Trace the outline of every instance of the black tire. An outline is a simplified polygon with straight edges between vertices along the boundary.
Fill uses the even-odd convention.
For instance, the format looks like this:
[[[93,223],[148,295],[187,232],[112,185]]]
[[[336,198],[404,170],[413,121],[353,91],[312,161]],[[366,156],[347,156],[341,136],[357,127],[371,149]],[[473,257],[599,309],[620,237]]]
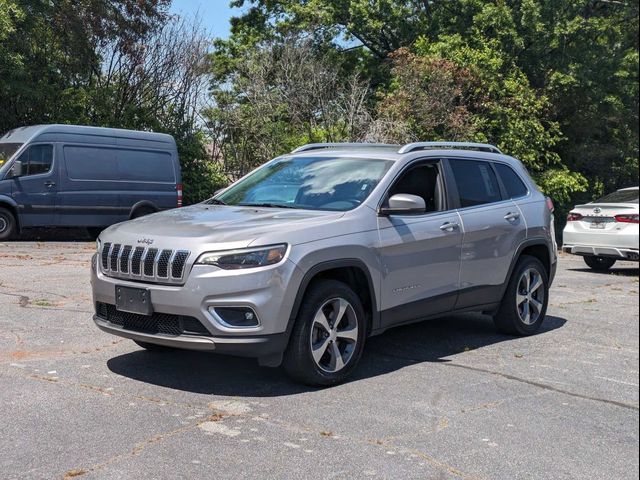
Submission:
[[[543,264],[536,257],[524,255],[518,260],[510,279],[506,291],[498,311],[494,317],[494,323],[499,331],[506,334],[525,336],[534,334],[538,332],[545,318],[549,296],[549,281],[548,274]],[[533,275],[538,275],[543,284],[531,294],[524,295],[527,286],[532,282],[531,278],[537,278]],[[530,273],[528,282],[524,273]],[[526,312],[530,313],[527,321]],[[518,301],[524,299],[522,303]],[[536,307],[537,303],[541,305]]]
[[[87,227],[86,229],[89,236],[94,240],[96,240],[100,234],[104,229],[104,227]]]
[[[300,309],[297,315],[289,343],[283,359],[283,364],[286,371],[293,379],[312,386],[328,386],[340,383],[354,370],[362,354],[368,327],[365,311],[357,294],[346,284],[333,280],[321,280],[311,284],[305,295]],[[324,333],[324,337],[320,336],[317,342],[325,344],[325,354],[317,363],[312,354],[312,343],[314,336],[323,335],[314,319],[323,309],[331,309],[334,302],[341,302],[343,299],[351,306],[344,310],[332,334]],[[326,356],[335,358],[334,342],[336,351],[340,352],[340,362],[345,365],[335,371],[327,371],[321,365]],[[355,342],[343,338],[340,334],[353,330],[353,326],[357,326],[357,334],[354,334]],[[337,327],[352,326],[341,331]],[[334,329],[334,322],[330,320],[331,330]],[[324,318],[331,318],[332,312]]]
[[[607,271],[618,261],[614,258],[598,256],[584,256],[583,258],[586,264],[593,270],[603,272]]]
[[[139,346],[149,351],[154,352],[167,352],[177,350],[174,348],[157,344],[149,343],[141,341],[134,340],[135,343]]]
[[[17,223],[15,218],[12,212],[7,209],[0,207],[0,241],[11,239],[15,235],[17,228]]]
[[[140,207],[131,213],[130,218],[130,219],[134,219],[138,218],[154,213],[156,213],[156,211],[153,207],[143,206],[145,207]]]

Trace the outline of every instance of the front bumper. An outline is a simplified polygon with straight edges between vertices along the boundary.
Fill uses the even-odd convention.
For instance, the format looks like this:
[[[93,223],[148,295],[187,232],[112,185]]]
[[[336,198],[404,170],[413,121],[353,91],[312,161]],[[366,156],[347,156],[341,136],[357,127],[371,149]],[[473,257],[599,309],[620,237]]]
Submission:
[[[175,336],[151,334],[124,329],[94,315],[93,320],[102,331],[128,339],[176,348],[203,351],[213,351],[217,353],[253,357],[265,357],[282,353],[286,348],[288,337],[286,333],[269,335],[233,337],[207,337],[191,335],[181,335]]]
[[[292,261],[286,260],[280,264],[269,267],[244,271],[227,271],[212,266],[196,265],[192,267],[184,285],[165,285],[124,280],[105,276],[100,270],[94,257],[92,264],[91,282],[94,305],[104,304],[114,306],[116,285],[149,289],[154,313],[195,318],[207,330],[207,336],[183,334],[170,335],[125,328],[121,325],[109,322],[102,315],[93,317],[96,324],[103,331],[134,340],[179,348],[212,351],[250,357],[262,357],[282,352],[286,348],[289,322],[298,287],[302,280],[302,272]],[[249,307],[256,313],[259,324],[253,327],[233,327],[224,324],[209,311],[210,307]]]
[[[615,258],[624,260],[639,261],[639,249],[634,249],[622,248],[607,246],[579,245],[569,245],[565,244],[562,248],[563,252],[576,255],[585,256],[598,256]]]

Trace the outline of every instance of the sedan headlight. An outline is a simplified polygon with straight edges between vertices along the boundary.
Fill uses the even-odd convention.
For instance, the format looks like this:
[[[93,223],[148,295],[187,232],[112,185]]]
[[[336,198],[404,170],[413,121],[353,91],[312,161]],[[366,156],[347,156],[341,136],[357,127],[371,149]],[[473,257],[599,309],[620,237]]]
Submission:
[[[196,262],[196,264],[207,265],[212,265],[227,270],[251,268],[262,267],[276,264],[282,261],[285,255],[287,248],[286,244],[228,251],[212,252],[208,252],[201,255]]]

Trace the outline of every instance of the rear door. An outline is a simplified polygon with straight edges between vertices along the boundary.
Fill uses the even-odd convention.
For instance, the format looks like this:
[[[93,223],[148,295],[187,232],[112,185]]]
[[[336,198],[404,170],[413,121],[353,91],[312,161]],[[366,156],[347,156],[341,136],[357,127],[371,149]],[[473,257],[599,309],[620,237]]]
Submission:
[[[423,197],[427,206],[425,214],[378,216],[378,225],[380,241],[378,251],[382,267],[381,304],[382,309],[381,322],[384,327],[449,311],[453,308],[457,296],[462,236],[460,218],[456,210],[450,207],[441,162],[434,161],[408,167],[394,182],[384,200],[393,194],[406,193]]]
[[[454,178],[460,215],[464,231],[461,250],[460,291],[455,309],[461,309],[500,302],[502,287],[507,280],[508,271],[517,248],[526,237],[527,231],[526,223],[518,207],[504,192],[500,184],[492,163],[487,160],[461,159],[449,159],[450,173]]]
[[[23,227],[36,226],[49,226],[55,224],[55,212],[56,196],[58,185],[58,169],[54,160],[54,146],[50,144],[31,144],[17,159],[23,163],[23,176],[12,178],[12,197],[19,206],[20,222]]]

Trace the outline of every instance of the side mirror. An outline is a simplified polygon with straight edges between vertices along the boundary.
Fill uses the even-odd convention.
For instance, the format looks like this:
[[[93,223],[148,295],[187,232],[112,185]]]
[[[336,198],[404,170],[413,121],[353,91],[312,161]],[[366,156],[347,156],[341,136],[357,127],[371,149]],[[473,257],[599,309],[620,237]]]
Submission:
[[[9,172],[9,177],[13,178],[22,176],[23,174],[23,165],[21,161],[16,159],[13,163],[11,168]]]
[[[381,207],[379,213],[384,216],[398,214],[402,215],[407,214],[416,214],[425,213],[426,205],[423,198],[415,195],[407,194],[395,194],[388,199],[387,206]]]

